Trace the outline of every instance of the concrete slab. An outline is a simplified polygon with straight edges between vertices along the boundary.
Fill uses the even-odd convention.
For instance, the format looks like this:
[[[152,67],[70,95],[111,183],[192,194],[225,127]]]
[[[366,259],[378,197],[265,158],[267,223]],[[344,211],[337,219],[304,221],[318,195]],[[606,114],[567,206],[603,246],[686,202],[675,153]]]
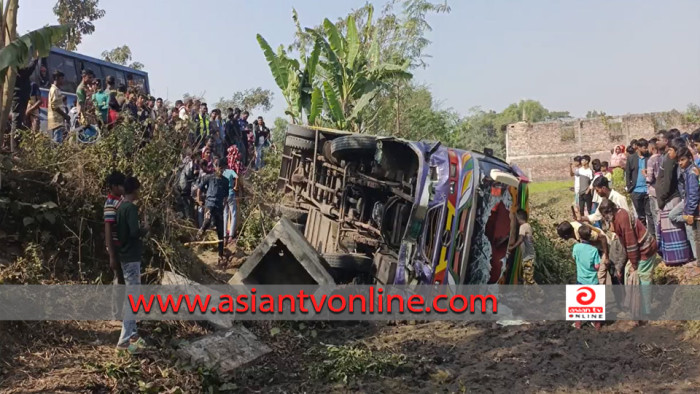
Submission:
[[[328,271],[329,267],[323,258],[307,241],[299,230],[288,219],[283,218],[275,226],[261,243],[253,252],[228,284],[241,285],[253,285],[260,284],[269,285],[292,284],[331,285],[336,284]]]
[[[205,290],[204,286],[171,271],[164,271],[161,284],[166,285],[189,286],[197,285],[197,287],[191,287],[191,289],[198,289],[192,293],[195,294],[199,294],[203,299],[207,294],[210,294],[212,300],[218,300],[220,295],[223,294],[212,290]],[[227,330],[233,328],[233,315],[229,314],[216,314],[208,313],[204,315],[206,320],[219,330]]]
[[[203,337],[181,347],[177,352],[182,359],[198,367],[204,367],[215,370],[221,378],[231,377],[234,370],[270,352],[270,348],[258,340],[254,334],[241,325],[236,325],[230,329]]]

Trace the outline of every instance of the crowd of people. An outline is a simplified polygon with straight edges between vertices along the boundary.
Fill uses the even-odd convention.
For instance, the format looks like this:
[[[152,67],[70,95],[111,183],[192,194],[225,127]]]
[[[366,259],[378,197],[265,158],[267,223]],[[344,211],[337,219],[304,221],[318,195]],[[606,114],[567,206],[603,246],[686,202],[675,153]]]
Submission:
[[[65,98],[60,89],[65,76],[59,71],[54,73],[48,101],[48,131],[56,143],[62,143],[68,132],[78,130],[83,138],[95,137],[95,129],[107,131],[124,121],[135,122],[144,143],[148,142],[159,129],[167,127],[177,130],[186,130],[188,138],[183,147],[183,157],[176,184],[179,208],[184,217],[192,219],[203,232],[213,225],[219,238],[219,256],[223,260],[224,243],[230,242],[236,231],[236,200],[237,178],[249,169],[258,170],[264,166],[264,153],[266,148],[273,147],[270,130],[265,124],[263,117],[259,116],[254,124],[249,123],[249,112],[227,107],[225,119],[220,109],[209,110],[207,103],[197,99],[177,100],[174,107],[168,108],[161,98],[155,98],[142,92],[138,88],[121,85],[115,89],[115,77],[107,76],[104,86],[91,70],[87,69],[82,72],[82,79],[76,90],[77,103],[70,111],[65,106]]]
[[[578,284],[613,284],[640,285],[638,297],[622,294],[619,288],[614,291],[617,301],[625,300],[635,318],[640,319],[650,312],[650,294],[647,285],[651,283],[653,269],[662,260],[668,266],[698,267],[700,246],[699,206],[700,198],[699,168],[700,164],[700,128],[690,134],[673,129],[658,131],[654,138],[632,140],[629,146],[615,146],[609,162],[592,159],[587,155],[575,157],[570,166],[570,174],[574,179],[573,220],[560,223],[556,228],[560,238],[577,241],[571,252],[576,263]],[[623,173],[624,185],[614,185],[623,192],[613,189],[613,174],[610,170]]]

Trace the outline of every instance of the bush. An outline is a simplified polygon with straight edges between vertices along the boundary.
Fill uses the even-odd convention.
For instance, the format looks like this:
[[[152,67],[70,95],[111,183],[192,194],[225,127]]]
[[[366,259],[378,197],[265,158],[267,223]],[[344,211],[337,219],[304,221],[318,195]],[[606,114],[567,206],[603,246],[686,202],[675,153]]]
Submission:
[[[90,145],[71,141],[58,145],[52,142],[44,133],[23,133],[19,163],[8,178],[23,182],[19,174],[32,173],[31,183],[34,191],[11,194],[11,199],[19,201],[33,200],[35,194],[53,195],[58,206],[55,219],[57,223],[52,240],[59,247],[52,249],[44,247],[45,251],[56,250],[54,257],[62,256],[61,261],[68,261],[65,270],[68,275],[75,272],[73,262],[77,256],[79,270],[82,278],[83,270],[91,278],[99,277],[108,267],[104,245],[102,211],[106,193],[104,182],[106,176],[115,170],[137,177],[141,183],[139,204],[141,216],[147,219],[151,227],[144,253],[144,266],[148,262],[161,266],[166,263],[173,265],[185,263],[180,242],[172,242],[182,235],[180,228],[174,225],[178,219],[173,210],[175,196],[173,190],[175,176],[181,162],[181,155],[186,139],[186,132],[168,128],[163,124],[159,124],[159,131],[147,142],[142,139],[142,125],[131,122],[125,122],[104,133],[99,141]],[[33,231],[41,232],[42,226],[34,226]]]

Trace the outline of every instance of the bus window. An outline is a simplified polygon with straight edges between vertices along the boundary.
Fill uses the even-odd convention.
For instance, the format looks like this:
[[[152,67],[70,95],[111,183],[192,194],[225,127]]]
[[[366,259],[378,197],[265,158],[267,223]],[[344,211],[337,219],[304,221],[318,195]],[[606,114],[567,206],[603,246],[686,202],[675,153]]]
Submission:
[[[65,76],[63,86],[61,86],[61,91],[69,93],[75,93],[79,80],[78,74],[76,70],[75,60],[68,57],[54,53],[50,53],[48,60],[48,73],[50,77],[54,72],[58,70],[62,72]]]
[[[41,58],[34,72],[31,77],[31,82],[37,83],[40,88],[44,88],[49,89],[52,83],[52,79],[49,73],[48,68],[48,58]]]
[[[118,70],[113,69],[105,66],[102,66],[102,73],[105,79],[108,76],[112,75],[115,79],[116,88],[117,88],[121,85],[126,85],[126,80],[123,72]]]
[[[94,72],[95,78],[102,80],[104,83],[104,78],[102,70],[100,66],[98,65],[93,63],[83,62],[83,65],[84,69],[88,69]]]
[[[438,241],[440,237],[439,231],[441,222],[440,222],[442,211],[442,205],[438,205],[433,207],[427,212],[424,224],[424,229],[422,237],[423,245],[423,251],[425,260],[432,263],[433,255],[438,247]]]
[[[147,92],[145,84],[145,78],[139,75],[134,74],[133,77],[133,86],[139,89],[144,92]]]

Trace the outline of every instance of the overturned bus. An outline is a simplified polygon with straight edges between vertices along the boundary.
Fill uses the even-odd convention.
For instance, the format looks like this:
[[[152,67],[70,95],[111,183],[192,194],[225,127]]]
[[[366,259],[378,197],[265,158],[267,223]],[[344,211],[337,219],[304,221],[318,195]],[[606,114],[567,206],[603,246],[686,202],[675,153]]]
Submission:
[[[482,153],[445,147],[439,142],[417,142],[306,126],[288,125],[283,156],[277,187],[285,195],[278,207],[281,214],[295,223],[306,239],[325,259],[337,283],[423,284],[455,284],[519,283],[521,257],[518,252],[508,253],[508,244],[517,238],[516,210],[528,210],[528,180],[520,170],[493,156],[491,152]]]

